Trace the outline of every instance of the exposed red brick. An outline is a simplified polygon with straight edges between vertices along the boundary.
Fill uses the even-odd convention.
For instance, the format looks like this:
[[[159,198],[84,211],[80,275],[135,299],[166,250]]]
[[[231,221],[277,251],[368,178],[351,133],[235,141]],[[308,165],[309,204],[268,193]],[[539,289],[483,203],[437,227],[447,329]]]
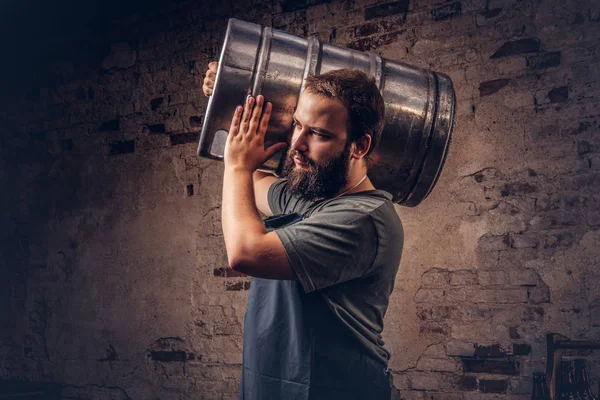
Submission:
[[[186,353],[183,351],[152,351],[151,354],[151,359],[155,361],[164,362],[182,362],[186,360]]]
[[[199,137],[197,132],[188,132],[186,133],[169,135],[170,143],[173,146],[196,142],[196,140],[197,142]]]
[[[231,291],[239,291],[243,290],[244,287],[243,282],[227,282],[226,285],[226,290]]]
[[[380,4],[369,7],[365,9],[364,19],[367,20],[391,15],[395,14],[404,13],[408,12],[409,8],[410,2],[409,0],[401,0],[388,3]]]
[[[449,271],[443,269],[437,268],[433,268],[423,273],[421,279],[424,286],[433,287],[443,287],[449,283]]]
[[[213,271],[214,276],[221,277],[245,277],[246,275],[230,268],[215,268]]]
[[[497,251],[509,249],[511,245],[510,236],[508,235],[497,236],[486,234],[479,238],[479,249],[482,251]]]
[[[491,374],[514,375],[519,375],[519,363],[517,362],[506,360],[489,360],[471,359],[463,358],[462,363],[464,372],[486,373]]]
[[[193,116],[189,117],[189,123],[192,129],[196,129],[199,130],[202,126],[202,116]]]
[[[513,344],[513,355],[520,355],[518,356],[525,355],[529,355],[531,352],[531,345],[527,344]]]
[[[436,306],[429,308],[418,308],[417,314],[421,320],[445,320],[451,316],[451,307],[447,306]]]
[[[533,193],[537,191],[537,187],[527,183],[514,182],[516,183],[510,183],[503,185],[500,191],[501,196],[505,197],[510,196],[515,196]]]
[[[561,62],[561,52],[552,52],[546,53],[538,56],[528,57],[527,60],[527,67],[534,69],[542,69],[559,66]]]
[[[284,0],[282,6],[283,12],[291,12],[301,10],[307,8],[308,6],[312,6],[325,3],[330,3],[332,0]]]
[[[462,304],[454,307],[450,307],[450,318],[451,318],[463,321],[481,321],[486,320],[492,317],[495,311],[489,306],[474,304]]]
[[[149,133],[156,133],[161,134],[166,132],[165,128],[165,124],[153,124],[147,126]]]
[[[368,51],[377,49],[378,47],[386,45],[394,42],[399,36],[403,34],[406,30],[400,30],[402,31],[394,32],[390,33],[379,36],[361,39],[357,41],[351,42],[348,46],[349,48],[358,50],[363,51]]]
[[[399,16],[401,17],[397,17],[390,20],[383,20],[380,24],[383,30],[383,32],[390,32],[395,31],[399,29],[404,25],[405,21],[405,16]]]
[[[479,391],[486,393],[506,393],[508,384],[506,380],[480,380],[479,385]]]
[[[456,385],[459,389],[467,391],[473,391],[477,389],[477,380],[475,376],[471,376],[465,375],[464,376],[460,376],[457,378]]]
[[[163,103],[164,99],[163,97],[159,97],[159,98],[152,99],[150,103],[151,107],[151,110],[154,111]]]
[[[530,307],[523,311],[522,320],[526,322],[531,321],[538,322],[542,322],[544,319],[545,310],[543,308],[539,307]]]
[[[376,23],[369,23],[367,24],[361,25],[355,28],[355,37],[360,37],[369,36],[378,33],[380,33],[381,29],[380,25]]]
[[[490,58],[497,58],[520,54],[535,52],[539,51],[540,47],[540,42],[538,38],[528,38],[504,43]]]
[[[423,335],[428,334],[437,334],[448,335],[448,330],[446,329],[448,328],[443,325],[438,324],[434,323],[425,323],[420,326],[419,334]]]
[[[481,97],[487,96],[497,92],[501,89],[508,85],[511,79],[498,79],[494,80],[486,81],[480,83],[479,90]]]
[[[240,282],[226,282],[226,290],[230,291],[234,291],[249,290],[250,286],[250,281],[244,281]]]
[[[568,101],[568,87],[564,86],[563,87],[555,88],[551,90],[548,94],[551,103],[563,103]]]
[[[569,247],[575,243],[575,237],[572,233],[568,232],[556,232],[558,233],[553,233],[547,237],[544,241],[544,248],[568,247]]]
[[[594,149],[592,145],[592,144],[587,141],[583,140],[581,140],[577,142],[577,151],[579,155],[584,155],[593,151]]]
[[[98,130],[100,132],[105,132],[116,131],[120,130],[120,120],[118,119],[113,119],[115,120],[106,121],[101,124]]]
[[[129,153],[133,153],[135,148],[135,144],[134,140],[129,140],[131,141],[124,141],[112,143],[109,146],[109,151],[108,155],[116,155]]]
[[[578,126],[574,129],[568,132],[571,135],[578,135],[585,132],[589,131],[590,129],[593,130],[598,128],[598,123],[595,119],[594,121],[588,121],[580,122]]]
[[[449,283],[451,285],[470,285],[475,284],[476,280],[475,272],[466,270],[459,270],[450,272],[450,276]]]
[[[447,19],[453,17],[461,15],[462,10],[462,6],[461,2],[456,2],[436,8],[431,11],[432,16],[434,21],[439,21]]]
[[[550,303],[550,290],[548,286],[542,283],[541,285],[527,288],[527,293],[528,301],[533,304]]]
[[[501,348],[499,344],[487,346],[482,346],[476,345],[474,356],[489,357],[503,357],[509,354]]]
[[[479,13],[481,15],[487,19],[490,19],[495,17],[500,14],[500,13],[502,10],[502,8],[493,8],[495,9],[487,10]]]

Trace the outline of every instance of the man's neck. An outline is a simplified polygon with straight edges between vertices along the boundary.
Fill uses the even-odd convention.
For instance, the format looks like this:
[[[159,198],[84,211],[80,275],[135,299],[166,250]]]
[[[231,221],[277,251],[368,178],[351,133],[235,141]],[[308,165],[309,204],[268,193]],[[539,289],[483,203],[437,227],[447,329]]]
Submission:
[[[370,180],[367,175],[367,169],[363,162],[359,165],[353,165],[350,169],[348,175],[348,182],[338,193],[335,197],[341,196],[346,194],[350,194],[364,191],[369,190],[374,190],[375,188]]]

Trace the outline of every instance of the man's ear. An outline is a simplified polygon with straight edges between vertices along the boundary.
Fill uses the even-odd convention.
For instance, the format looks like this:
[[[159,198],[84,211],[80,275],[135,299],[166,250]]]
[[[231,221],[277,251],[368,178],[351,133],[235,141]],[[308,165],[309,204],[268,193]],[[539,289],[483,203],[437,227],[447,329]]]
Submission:
[[[372,142],[372,138],[370,134],[365,134],[353,143],[354,146],[351,156],[356,159],[360,159],[364,158],[369,151]]]

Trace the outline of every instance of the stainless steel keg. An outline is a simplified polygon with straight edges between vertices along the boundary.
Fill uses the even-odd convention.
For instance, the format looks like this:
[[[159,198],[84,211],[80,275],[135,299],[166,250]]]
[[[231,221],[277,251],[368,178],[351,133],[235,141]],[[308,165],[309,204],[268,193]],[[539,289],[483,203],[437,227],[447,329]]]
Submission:
[[[385,101],[385,122],[379,146],[372,155],[373,164],[369,169],[369,177],[377,188],[390,192],[397,203],[407,206],[416,206],[431,192],[440,174],[447,154],[454,122],[455,98],[452,82],[446,75],[385,59],[373,53],[369,54],[320,42],[314,38],[305,38],[235,19],[230,19],[220,57],[213,94],[209,100],[197,152],[201,156],[216,159],[223,159],[225,141],[235,107],[244,102],[247,95],[262,95],[274,105],[269,129],[266,135],[266,145],[284,141],[289,143],[292,130],[292,116],[307,76],[344,68],[358,69],[374,77]],[[286,154],[280,152],[263,165],[263,169],[279,174]]]

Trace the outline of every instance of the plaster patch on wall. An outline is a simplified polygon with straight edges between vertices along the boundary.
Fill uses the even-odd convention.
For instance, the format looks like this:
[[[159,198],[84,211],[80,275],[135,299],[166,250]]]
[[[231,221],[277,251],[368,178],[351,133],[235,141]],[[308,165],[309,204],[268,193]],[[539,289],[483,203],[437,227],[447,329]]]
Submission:
[[[462,238],[462,241],[464,245],[464,251],[472,253],[475,253],[479,243],[479,238],[488,232],[488,223],[484,220],[479,220],[470,222],[465,221],[461,221],[458,231]]]

